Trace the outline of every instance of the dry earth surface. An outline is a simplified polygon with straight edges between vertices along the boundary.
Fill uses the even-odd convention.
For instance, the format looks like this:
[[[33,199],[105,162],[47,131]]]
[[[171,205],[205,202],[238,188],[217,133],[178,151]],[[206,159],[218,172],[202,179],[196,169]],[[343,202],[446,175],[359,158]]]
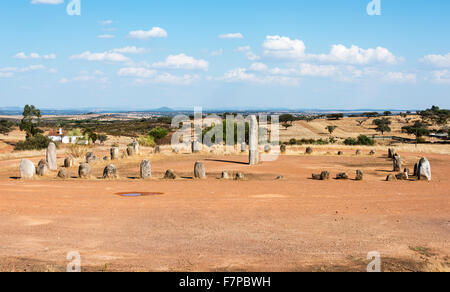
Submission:
[[[383,271],[448,271],[449,259],[450,221],[449,186],[450,156],[446,154],[400,152],[408,169],[424,155],[430,160],[433,170],[433,182],[416,181],[386,182],[385,177],[392,172],[392,162],[386,158],[386,149],[377,149],[377,156],[368,156],[369,148],[363,148],[363,156],[354,156],[356,148],[342,147],[346,155],[337,157],[335,147],[317,147],[314,155],[304,155],[304,147],[295,147],[276,161],[248,167],[246,155],[180,154],[165,153],[156,155],[145,149],[141,156],[115,161],[121,178],[112,182],[99,179],[107,162],[96,162],[93,169],[94,179],[82,180],[76,178],[78,164],[69,170],[72,178],[66,181],[55,179],[56,173],[29,181],[18,180],[20,157],[0,158],[0,271],[65,271],[67,252],[76,251],[82,255],[83,271],[366,271],[368,252],[377,251],[381,254]],[[310,179],[312,173],[329,170],[333,177],[339,172],[345,171],[353,178],[358,168],[365,172],[365,181],[314,181]],[[153,180],[137,180],[140,161],[145,158],[152,160]],[[204,160],[208,174],[207,180],[192,180],[194,162]],[[239,181],[217,179],[223,170],[244,172],[247,180]],[[167,181],[161,179],[166,169],[173,169],[180,177],[177,181]],[[148,196],[131,198],[118,195],[127,192],[146,192]],[[100,158],[107,154],[105,147],[95,150]],[[66,154],[60,149],[58,155],[60,166]],[[44,156],[39,153],[31,159],[36,163]],[[285,180],[274,180],[282,174]]]

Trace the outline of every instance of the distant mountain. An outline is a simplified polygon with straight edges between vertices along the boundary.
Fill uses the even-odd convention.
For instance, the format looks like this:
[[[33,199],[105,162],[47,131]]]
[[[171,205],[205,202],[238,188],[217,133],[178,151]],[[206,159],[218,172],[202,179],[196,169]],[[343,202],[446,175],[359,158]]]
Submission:
[[[173,112],[174,110],[168,107],[163,107],[156,109],[150,111],[155,112]]]

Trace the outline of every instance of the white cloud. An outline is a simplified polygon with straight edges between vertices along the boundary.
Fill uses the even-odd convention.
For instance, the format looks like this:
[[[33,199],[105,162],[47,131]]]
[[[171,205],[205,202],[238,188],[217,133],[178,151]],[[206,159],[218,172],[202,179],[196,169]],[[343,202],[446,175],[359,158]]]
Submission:
[[[264,55],[271,57],[280,58],[290,58],[294,59],[301,58],[305,57],[305,50],[306,48],[304,42],[300,40],[292,40],[288,37],[274,36],[267,36],[263,44]]]
[[[45,66],[41,65],[30,65],[32,66],[22,67],[8,67],[0,68],[0,77],[3,78],[10,78],[15,76],[16,74],[33,72],[36,71],[42,71],[47,69]]]
[[[424,57],[421,61],[422,62],[429,64],[435,67],[441,68],[445,68],[450,67],[450,53],[449,53],[445,55],[428,55]]]
[[[195,70],[195,69],[207,71],[209,67],[209,63],[207,61],[203,60],[198,60],[192,57],[188,56],[184,54],[181,54],[177,55],[172,55],[168,56],[165,62],[160,62],[152,64],[154,68],[180,69]]]
[[[128,54],[143,54],[148,52],[150,50],[148,50],[144,48],[140,48],[133,46],[127,46],[129,47],[119,48],[114,49],[111,51],[115,53]]]
[[[348,48],[343,45],[333,45],[331,50],[328,55],[323,54],[321,55],[310,55],[308,56],[310,59],[317,60],[324,62],[332,62],[349,64],[358,65],[365,65],[373,63],[379,63],[394,64],[398,63],[401,59],[392,54],[388,49],[380,47],[373,49],[372,48],[366,49],[358,48],[360,47],[354,45]]]
[[[127,67],[125,68],[121,68],[118,73],[119,76],[126,77],[131,77],[148,78],[154,76],[156,73],[156,71],[141,67]]]
[[[64,3],[64,0],[32,0],[31,3],[34,4],[47,4],[56,5]]]
[[[246,82],[255,84],[260,85],[268,85],[289,86],[298,86],[301,81],[297,78],[285,76],[258,76],[255,74],[247,72],[247,69],[243,68],[236,68],[238,69],[231,70],[225,73],[224,76],[218,78],[218,80],[233,83],[237,83]]]
[[[259,60],[261,58],[252,51],[250,46],[244,46],[236,49],[235,52],[238,52],[245,53],[248,60],[253,61]]]
[[[94,61],[115,62],[129,62],[130,60],[129,58],[119,53],[111,52],[95,53],[91,53],[89,50],[78,55],[74,55],[70,57],[70,60],[79,60]]]
[[[129,37],[136,39],[140,39],[159,38],[165,38],[168,36],[167,32],[163,29],[159,27],[154,27],[150,30],[146,31],[142,30],[132,31],[129,33]]]
[[[66,78],[61,78],[59,81],[60,84],[66,84],[70,81]]]
[[[23,52],[18,52],[13,58],[25,60],[28,59],[38,59],[51,60],[56,59],[56,55],[55,54],[41,55],[37,54],[39,53],[30,53],[28,56],[27,54]]]
[[[391,82],[404,83],[412,83],[416,82],[417,78],[417,76],[416,75],[411,73],[395,72],[388,72],[388,73],[384,75],[383,80]]]
[[[201,78],[197,75],[192,75],[186,74],[182,76],[177,76],[167,73],[163,73],[150,77],[152,78],[139,78],[134,81],[135,86],[136,85],[169,85],[186,86],[190,85],[194,82]]]
[[[99,35],[98,38],[101,39],[114,39],[116,36],[112,34],[102,34],[104,35]]]
[[[242,39],[245,37],[240,33],[230,33],[226,34],[223,34],[219,35],[219,38],[224,39]]]
[[[433,71],[432,73],[433,77],[433,81],[437,83],[446,84],[450,84],[450,70],[449,70],[445,69],[447,70]]]
[[[327,54],[306,54],[306,47],[303,41],[280,36],[267,36],[263,44],[264,54],[265,56],[282,59],[289,59],[301,61],[316,61],[332,63],[337,63],[357,65],[366,65],[374,63],[396,64],[402,60],[402,58],[397,57],[387,49],[382,47],[363,49],[354,45],[348,48],[343,45],[333,45],[329,53]]]
[[[262,63],[258,63],[260,62],[256,63],[251,64],[251,65],[249,69],[250,71],[254,71],[259,72],[266,71],[268,70],[268,66],[266,64]]]

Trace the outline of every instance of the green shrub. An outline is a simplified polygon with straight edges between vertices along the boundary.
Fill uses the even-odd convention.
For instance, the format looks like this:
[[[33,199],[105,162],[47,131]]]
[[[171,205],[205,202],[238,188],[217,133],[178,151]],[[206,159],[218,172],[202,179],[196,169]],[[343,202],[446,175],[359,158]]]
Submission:
[[[375,140],[368,137],[364,135],[360,135],[358,138],[358,145],[364,145],[371,146],[375,145]]]
[[[19,142],[15,147],[15,150],[21,151],[26,150],[39,150],[47,148],[49,144],[49,143],[53,141],[49,138],[45,136],[39,134],[35,136],[33,136],[24,141]]]
[[[169,130],[165,128],[157,127],[153,129],[149,132],[149,135],[156,139],[162,139],[166,137],[169,133]]]
[[[139,145],[146,147],[155,147],[156,145],[155,138],[152,136],[140,136],[137,141],[138,141]]]
[[[352,145],[358,145],[358,143],[357,139],[353,138],[347,138],[344,142],[345,146],[346,145],[354,146]]]
[[[375,145],[375,140],[368,137],[364,135],[360,135],[357,139],[353,138],[347,138],[344,142],[345,145],[349,145],[351,146],[358,145],[362,145],[371,146]]]

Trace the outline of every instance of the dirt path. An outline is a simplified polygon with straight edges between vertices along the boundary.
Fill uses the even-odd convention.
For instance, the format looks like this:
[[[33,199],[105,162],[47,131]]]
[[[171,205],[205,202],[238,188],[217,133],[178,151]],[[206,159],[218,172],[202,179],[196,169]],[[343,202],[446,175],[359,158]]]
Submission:
[[[433,182],[402,182],[388,183],[383,180],[391,169],[391,163],[383,157],[283,156],[277,161],[254,166],[245,165],[246,156],[208,157],[181,155],[177,158],[155,159],[152,166],[155,179],[147,181],[133,179],[138,173],[139,157],[117,163],[122,180],[113,181],[72,179],[67,181],[60,181],[49,178],[32,181],[9,180],[10,174],[0,169],[0,270],[64,270],[67,263],[66,256],[71,250],[80,252],[85,270],[168,271],[246,271],[365,270],[367,252],[377,251],[381,254],[384,270],[422,270],[448,263],[450,232],[450,181],[448,177],[450,157],[446,155],[429,155],[434,174]],[[314,181],[309,179],[311,173],[328,169],[334,174],[346,170],[352,177],[357,168],[364,169],[366,181]],[[191,180],[194,161],[204,158],[209,178],[203,181]],[[216,179],[223,170],[245,172],[248,181],[224,181]],[[175,181],[165,181],[158,179],[169,167],[185,178]],[[121,192],[155,192],[163,195],[130,198],[117,196]],[[404,154],[407,168],[412,166],[417,156]],[[104,164],[94,166],[94,175],[100,176]],[[277,175],[285,175],[285,180],[274,180]]]

